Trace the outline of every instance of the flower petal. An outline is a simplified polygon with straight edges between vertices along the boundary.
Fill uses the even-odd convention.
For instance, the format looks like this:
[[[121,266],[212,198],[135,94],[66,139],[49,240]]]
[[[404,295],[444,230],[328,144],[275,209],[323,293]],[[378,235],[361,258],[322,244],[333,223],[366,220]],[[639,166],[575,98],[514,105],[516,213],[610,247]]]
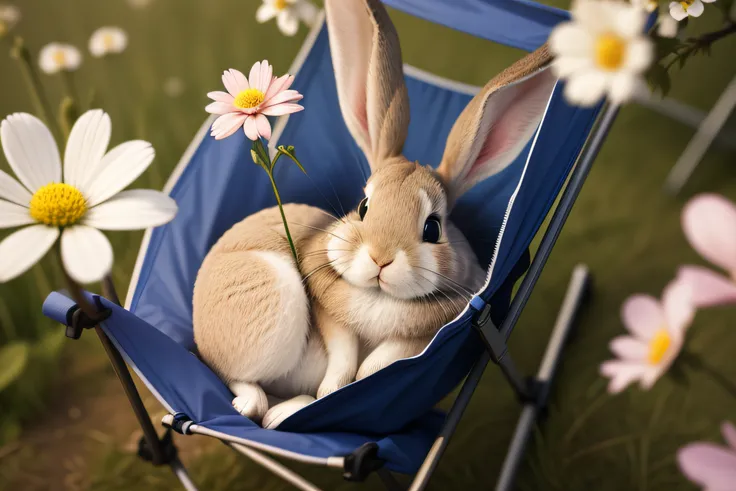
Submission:
[[[262,115],[271,116],[280,116],[297,112],[304,110],[304,107],[298,104],[281,104],[270,107],[268,107],[260,111]]]
[[[694,3],[687,8],[687,14],[692,17],[697,17],[701,16],[704,11],[704,7],[703,3],[699,0],[695,0]]]
[[[248,81],[250,85],[250,87],[254,88],[258,88],[260,82],[261,68],[261,62],[259,61],[253,64],[248,77]]]
[[[222,81],[228,92],[233,97],[237,97],[238,94],[244,90],[248,89],[250,87],[244,75],[239,71],[234,69],[230,69],[223,72]]]
[[[88,207],[93,207],[113,196],[133,182],[149,167],[155,156],[155,152],[150,143],[138,140],[124,143],[112,149],[103,159],[100,165],[100,171],[80,188],[87,199]]]
[[[238,130],[243,124],[248,115],[240,113],[228,113],[217,118],[213,124],[211,130],[211,134],[216,140],[220,140],[230,136]]]
[[[278,13],[278,12],[272,5],[267,3],[263,3],[258,9],[256,13],[256,20],[260,23],[264,23],[274,18]]]
[[[590,33],[582,26],[576,23],[571,22],[567,22],[561,24],[552,31],[549,38],[549,43],[551,51],[559,56],[565,57],[570,56],[588,56],[592,49],[593,45],[593,39]]]
[[[297,16],[289,10],[285,10],[280,12],[277,18],[277,25],[280,30],[284,35],[289,36],[293,36],[297,33],[299,25],[299,20]]]
[[[288,89],[293,81],[294,77],[288,74],[286,74],[278,78],[271,83],[265,95],[264,100],[264,104],[268,103],[270,100],[272,98],[279,93]]]
[[[308,1],[302,1],[295,4],[295,9],[298,17],[306,24],[311,26],[315,21],[317,17],[319,10],[315,5]],[[716,1],[714,0],[707,0],[710,1]]]
[[[565,85],[564,94],[568,101],[574,104],[578,104],[584,106],[592,106],[599,102],[601,98],[605,95],[608,79],[607,75],[597,70],[591,70],[591,71],[574,75],[569,78]]]
[[[609,98],[612,103],[617,104],[622,104],[632,99],[641,87],[642,82],[638,76],[625,72],[621,72],[611,76],[611,83],[609,93]]]
[[[656,331],[665,325],[666,319],[658,301],[654,298],[648,295],[639,295],[630,296],[623,304],[621,314],[623,322],[628,330],[639,339],[648,341]]]
[[[271,138],[271,126],[266,116],[262,114],[255,115],[256,125],[259,135],[267,140]]]
[[[724,422],[721,427],[722,432],[724,439],[730,447],[731,446],[736,452],[736,426],[729,422]]]
[[[2,171],[0,171],[0,199],[6,200],[27,207],[32,197],[31,193],[24,187],[9,175]]]
[[[9,228],[35,223],[35,221],[30,215],[29,209],[23,206],[3,200],[0,200],[0,229]]]
[[[669,10],[670,14],[675,20],[680,21],[684,19],[688,16],[687,12],[685,10],[679,2],[671,2],[669,5]]]
[[[686,238],[694,249],[704,258],[714,264],[721,267],[733,275],[736,275],[736,222],[736,206],[730,201],[720,195],[712,194],[701,194],[691,199],[685,206],[682,213],[682,225]]]
[[[616,15],[615,19],[611,19],[615,24],[617,34],[627,38],[632,38],[643,34],[648,15],[643,9],[622,5],[622,8],[617,9]]]
[[[609,393],[615,394],[620,392],[633,382],[641,377],[646,370],[646,366],[640,363],[626,362],[614,360],[605,362],[601,365],[600,372],[603,375],[610,378],[608,389]]]
[[[590,58],[581,56],[564,56],[554,60],[552,64],[552,69],[556,78],[567,78],[579,72],[584,72],[589,71],[594,68],[593,64]]]
[[[690,480],[708,489],[717,491],[731,489],[736,480],[736,453],[720,446],[708,443],[691,443],[681,448],[677,454],[677,461],[682,472]]]
[[[662,307],[666,320],[667,325],[670,330],[676,332],[681,332],[688,328],[692,320],[695,313],[695,309],[693,305],[693,297],[691,284],[678,279],[671,282],[665,287],[662,297]]]
[[[61,252],[64,268],[75,281],[84,284],[101,280],[111,270],[113,262],[113,251],[110,243],[103,233],[96,229],[85,225],[76,225],[69,228],[64,229],[61,239]]]
[[[92,174],[99,170],[99,165],[108,147],[111,134],[111,121],[109,115],[100,109],[85,112],[75,123],[68,138],[64,158],[64,182],[78,188],[90,179]]]
[[[620,336],[613,339],[609,345],[611,350],[619,359],[633,361],[640,360],[644,360],[647,356],[649,349],[647,344],[638,339],[628,336]]]
[[[666,361],[663,360],[661,363],[655,366],[647,366],[642,372],[640,376],[640,386],[642,390],[647,390],[651,389],[659,378],[665,373],[672,361],[671,359]]]
[[[17,113],[7,117],[0,125],[0,139],[6,157],[13,171],[21,183],[33,193],[40,187],[53,182],[61,182],[62,173],[60,156],[57,146],[51,133],[44,123],[34,116],[24,113]]]
[[[25,272],[43,257],[52,246],[58,237],[59,229],[42,225],[26,227],[13,233],[0,242],[0,282],[6,282],[19,276]]]
[[[207,96],[217,102],[221,102],[233,105],[234,97],[226,92],[218,91],[208,92]]]
[[[253,116],[248,116],[245,120],[243,124],[244,133],[250,140],[254,141],[258,139],[259,135],[257,127],[256,118]]]
[[[257,87],[260,91],[264,93],[264,99],[269,87],[269,86],[272,81],[273,73],[273,67],[269,64],[267,60],[263,60],[261,64],[261,73],[259,83]]]
[[[263,108],[270,107],[278,104],[285,103],[290,103],[298,101],[303,99],[303,95],[295,90],[287,90],[279,93],[273,96],[270,100],[263,103]]]
[[[690,286],[692,298],[692,302],[695,307],[709,307],[718,305],[731,304],[736,303],[736,284],[730,279],[707,268],[699,266],[684,266],[679,269],[677,279]]]
[[[169,196],[159,191],[144,189],[133,189],[135,190],[122,191],[112,198],[88,211],[82,224],[103,230],[134,230],[160,226],[172,220],[176,214],[177,210],[176,202]]]
[[[213,102],[205,107],[206,112],[213,114],[220,115],[238,111],[238,109],[231,104],[229,104],[222,102]]]
[[[640,36],[629,43],[627,48],[623,66],[625,70],[637,73],[640,73],[645,70],[650,66],[654,56],[654,45],[649,39],[643,36]]]

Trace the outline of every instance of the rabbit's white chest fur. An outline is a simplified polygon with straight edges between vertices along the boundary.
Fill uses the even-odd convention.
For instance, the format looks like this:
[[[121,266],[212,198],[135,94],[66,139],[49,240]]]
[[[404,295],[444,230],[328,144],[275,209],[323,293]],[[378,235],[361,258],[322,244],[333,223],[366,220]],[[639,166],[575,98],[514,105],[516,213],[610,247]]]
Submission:
[[[346,307],[352,325],[362,340],[368,344],[374,346],[384,340],[394,336],[396,332],[400,330],[402,325],[406,320],[407,310],[403,300],[391,297],[377,290],[367,289],[352,289],[356,292],[350,299]]]

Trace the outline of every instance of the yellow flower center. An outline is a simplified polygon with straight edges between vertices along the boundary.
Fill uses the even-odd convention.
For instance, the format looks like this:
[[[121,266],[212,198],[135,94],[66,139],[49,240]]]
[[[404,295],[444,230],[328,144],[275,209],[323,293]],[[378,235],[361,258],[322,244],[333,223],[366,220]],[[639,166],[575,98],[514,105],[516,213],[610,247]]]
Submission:
[[[248,109],[256,107],[264,101],[265,95],[262,91],[254,88],[252,88],[241,91],[234,100],[234,105],[239,108],[244,109]]]
[[[103,44],[105,48],[105,49],[110,50],[114,47],[114,39],[112,35],[108,33],[103,36]]]
[[[7,34],[9,29],[8,28],[6,24],[3,20],[0,20],[0,38],[2,38]]]
[[[287,0],[275,0],[273,4],[274,8],[279,11],[281,11],[287,8],[288,4]]]
[[[671,336],[667,330],[661,327],[655,334],[649,342],[649,349],[648,360],[652,365],[656,365],[660,363],[664,357],[672,342]]]
[[[66,61],[66,57],[65,53],[61,50],[58,50],[53,53],[52,58],[56,64],[60,66],[64,66]]]
[[[685,0],[679,2],[685,11],[689,10],[688,9],[688,7],[692,6],[695,0]]]
[[[614,34],[602,34],[597,40],[595,46],[595,59],[598,66],[606,70],[616,70],[622,65],[626,49],[626,43],[622,38]]]
[[[66,183],[52,183],[39,188],[33,195],[30,202],[30,214],[32,218],[39,222],[50,226],[61,227],[75,224],[82,218],[87,210],[87,204],[83,194],[76,188]]]

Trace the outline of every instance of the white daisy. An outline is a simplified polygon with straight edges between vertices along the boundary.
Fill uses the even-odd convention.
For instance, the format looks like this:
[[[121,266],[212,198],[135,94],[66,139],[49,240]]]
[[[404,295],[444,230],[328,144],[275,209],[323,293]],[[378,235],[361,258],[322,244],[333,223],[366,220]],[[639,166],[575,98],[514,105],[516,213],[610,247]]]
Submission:
[[[78,69],[81,64],[82,56],[79,50],[72,45],[59,43],[50,43],[42,48],[39,55],[39,65],[42,71],[48,74],[54,74],[60,71],[74,71]]]
[[[689,16],[694,17],[698,17],[703,14],[704,8],[703,2],[708,3],[714,2],[716,0],[685,0],[678,2],[671,2],[669,5],[669,10],[670,14],[675,20],[680,21]]]
[[[4,37],[8,33],[15,27],[20,20],[21,17],[20,10],[16,7],[12,5],[6,5],[2,4],[0,7],[0,38]]]
[[[558,78],[567,79],[564,95],[571,103],[584,106],[594,106],[605,94],[614,103],[621,103],[629,99],[644,85],[643,74],[653,60],[653,46],[651,40],[643,33],[648,13],[639,7],[613,0],[577,0],[572,7],[572,21],[561,24],[553,30],[549,39],[550,47],[555,57],[553,68]]]
[[[95,31],[90,38],[89,43],[89,49],[92,55],[98,58],[106,56],[110,54],[117,54],[121,53],[126,49],[128,42],[128,38],[126,33],[123,29],[116,27],[101,27]]]
[[[626,300],[622,308],[622,319],[630,335],[617,337],[610,343],[610,349],[619,358],[601,364],[601,375],[611,378],[608,389],[610,393],[618,393],[638,379],[643,389],[649,389],[663,375],[678,356],[684,343],[685,333],[693,318],[695,310],[692,300],[692,289],[686,282],[673,281],[664,290],[661,303],[656,299],[647,295],[635,295]]]
[[[308,26],[312,24],[317,15],[317,8],[308,0],[263,0],[263,4],[258,9],[256,15],[256,20],[260,23],[264,23],[276,17],[278,27],[285,36],[292,36],[297,33],[300,21],[304,22]]]
[[[0,282],[5,282],[22,274],[43,257],[61,235],[62,259],[66,270],[73,279],[81,283],[90,283],[101,279],[112,267],[113,253],[110,243],[101,230],[132,230],[157,226],[169,222],[175,215],[177,207],[173,199],[159,191],[139,189],[121,191],[145,171],[154,158],[154,150],[147,141],[130,141],[117,146],[106,153],[111,133],[111,120],[103,110],[91,110],[82,115],[73,127],[66,145],[63,169],[58,148],[48,128],[38,119],[30,114],[20,113],[9,116],[0,124],[0,142],[8,162],[18,181],[0,170],[0,228],[27,226],[11,234],[0,243]]]

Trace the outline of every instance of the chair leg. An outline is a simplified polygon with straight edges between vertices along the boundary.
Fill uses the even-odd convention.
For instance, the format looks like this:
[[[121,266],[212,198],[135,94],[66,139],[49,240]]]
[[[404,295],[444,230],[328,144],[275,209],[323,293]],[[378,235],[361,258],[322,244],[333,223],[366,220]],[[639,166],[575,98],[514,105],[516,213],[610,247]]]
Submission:
[[[541,411],[545,408],[548,401],[550,385],[561,360],[562,352],[575,320],[580,307],[590,285],[590,273],[585,265],[578,265],[575,269],[541,364],[536,377],[535,383],[537,387],[536,398],[525,403],[496,486],[496,491],[507,491],[512,489],[519,466],[523,459],[526,446]]]
[[[191,479],[187,470],[179,459],[175,457],[169,464],[172,470],[172,471],[179,480],[186,491],[198,491],[197,487]]]

